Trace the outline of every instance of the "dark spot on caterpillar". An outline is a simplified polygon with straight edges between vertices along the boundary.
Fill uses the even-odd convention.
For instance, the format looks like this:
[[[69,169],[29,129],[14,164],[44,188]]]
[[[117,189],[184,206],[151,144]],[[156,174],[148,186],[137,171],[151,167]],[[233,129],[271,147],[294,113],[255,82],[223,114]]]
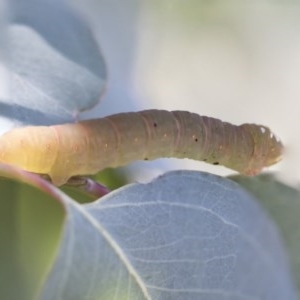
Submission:
[[[198,141],[198,137],[197,139],[196,135],[192,135],[192,139],[196,142]]]
[[[203,161],[206,162],[207,160],[207,158],[204,158]]]
[[[149,159],[146,157],[143,159],[147,161]]]
[[[219,162],[213,162],[213,165],[219,165]]]
[[[157,127],[157,123],[155,121],[153,124],[154,127]]]

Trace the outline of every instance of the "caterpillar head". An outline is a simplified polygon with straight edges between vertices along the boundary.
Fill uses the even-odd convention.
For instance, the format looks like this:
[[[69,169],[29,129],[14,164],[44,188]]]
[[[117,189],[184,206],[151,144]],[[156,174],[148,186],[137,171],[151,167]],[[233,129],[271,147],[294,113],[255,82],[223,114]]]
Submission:
[[[282,158],[284,146],[278,137],[274,134],[273,134],[269,128],[264,126],[260,125],[253,126],[252,124],[244,124],[240,126],[249,132],[253,139],[254,144],[252,157],[249,163],[248,168],[245,173],[247,175],[255,175],[261,171],[265,167],[270,166],[280,161]]]

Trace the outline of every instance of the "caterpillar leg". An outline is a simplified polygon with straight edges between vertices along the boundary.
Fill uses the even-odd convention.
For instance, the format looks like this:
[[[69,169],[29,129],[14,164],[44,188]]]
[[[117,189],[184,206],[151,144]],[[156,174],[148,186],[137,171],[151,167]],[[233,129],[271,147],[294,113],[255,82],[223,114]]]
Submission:
[[[77,188],[96,198],[99,198],[109,193],[110,191],[108,188],[101,184],[87,177],[81,176],[73,176],[64,184],[71,187]],[[40,174],[34,173],[38,175],[42,178],[50,182],[51,182],[51,178],[46,174]]]
[[[65,185],[75,187],[80,189],[91,195],[97,197],[95,198],[99,198],[109,193],[110,191],[108,188],[101,184],[87,177],[79,176],[74,176],[69,179]]]

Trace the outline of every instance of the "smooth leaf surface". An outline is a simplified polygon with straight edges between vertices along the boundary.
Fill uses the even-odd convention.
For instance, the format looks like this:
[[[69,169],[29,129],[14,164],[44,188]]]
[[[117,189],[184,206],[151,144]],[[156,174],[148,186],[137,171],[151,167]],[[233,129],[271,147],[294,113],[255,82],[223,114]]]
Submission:
[[[298,296],[300,299],[300,262],[299,258],[300,248],[300,189],[296,189],[278,181],[274,176],[267,174],[262,174],[262,175],[252,178],[240,176],[233,177],[233,179],[248,190],[255,196],[273,218],[277,225],[285,242],[295,280],[298,288]]]
[[[63,236],[57,259],[42,291],[41,299],[131,299],[153,299],[157,300],[176,299],[202,299],[213,300],[262,299],[269,300],[296,299],[285,252],[275,225],[268,217],[254,199],[237,185],[229,180],[203,173],[187,171],[169,173],[147,184],[134,184],[121,189],[91,204],[80,205],[70,200],[65,201],[67,216]]]
[[[0,202],[0,238],[1,242],[0,253],[0,262],[1,266],[0,273],[0,299],[17,299],[23,296],[27,300],[27,290],[24,282],[25,280],[21,271],[21,267],[18,263],[18,255],[17,250],[18,248],[17,225],[15,221],[16,209],[17,205],[15,201],[12,201],[12,198],[16,198],[17,190],[13,188],[14,186],[9,182],[4,183],[0,180],[1,193]]]
[[[8,4],[10,19],[6,33],[6,56],[3,61],[9,73],[8,83],[10,92],[6,98],[1,100],[0,107],[1,115],[20,124],[46,125],[74,120],[79,112],[91,108],[97,104],[104,89],[106,77],[106,70],[102,56],[91,32],[83,20],[62,1],[32,0],[25,1],[15,0],[10,0]]]
[[[63,218],[63,210],[62,201],[60,201],[61,193],[49,183],[34,175],[28,176],[26,172],[18,170],[14,168],[0,164],[0,239],[1,243],[0,252],[0,299],[21,300],[32,300],[36,297],[47,271],[53,262],[60,237]]]

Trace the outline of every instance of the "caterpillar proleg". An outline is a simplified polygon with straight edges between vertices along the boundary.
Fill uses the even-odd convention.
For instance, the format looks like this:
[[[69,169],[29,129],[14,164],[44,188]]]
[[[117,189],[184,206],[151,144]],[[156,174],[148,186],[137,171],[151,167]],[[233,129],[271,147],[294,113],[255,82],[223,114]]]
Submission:
[[[147,110],[138,112],[122,113],[99,119],[89,120],[76,123],[50,126],[32,126],[13,129],[0,137],[0,162],[14,165],[31,172],[49,175],[53,183],[58,186],[65,184],[70,177],[78,175],[91,175],[107,167],[114,167],[125,165],[134,160],[150,160],[162,157],[188,158],[205,161],[214,164],[220,164],[246,175],[254,175],[260,172],[263,168],[278,162],[281,158],[283,146],[279,140],[267,127],[253,124],[244,124],[237,126],[213,118],[207,117],[184,111],[175,111]]]

